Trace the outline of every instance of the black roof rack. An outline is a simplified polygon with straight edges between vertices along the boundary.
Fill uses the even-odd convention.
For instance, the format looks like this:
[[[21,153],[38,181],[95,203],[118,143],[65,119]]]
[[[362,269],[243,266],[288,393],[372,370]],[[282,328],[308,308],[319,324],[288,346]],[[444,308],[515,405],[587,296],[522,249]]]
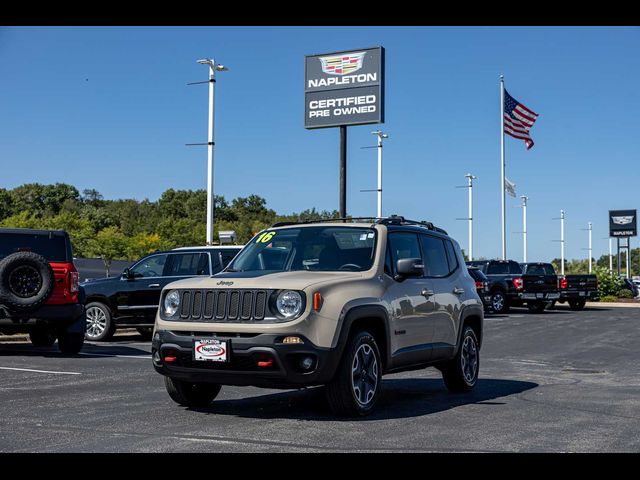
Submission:
[[[358,220],[365,220],[370,221],[375,220],[375,217],[340,217],[342,218],[321,219],[317,220],[313,220],[289,221],[277,222],[268,227],[271,228],[286,226],[304,224],[317,223],[344,222]]]
[[[291,221],[276,222],[269,227],[270,228],[304,224],[336,222],[344,222],[358,220],[362,220],[371,221],[375,224],[390,225],[415,225],[424,227],[434,231],[448,235],[448,233],[443,229],[433,225],[431,222],[410,220],[398,215],[393,215],[384,218],[368,217],[354,217],[313,220]]]
[[[377,220],[376,223],[387,225],[415,225],[422,226],[434,231],[448,235],[448,233],[443,229],[436,226],[431,222],[425,221],[418,221],[407,219],[401,216],[397,215],[391,215],[391,216]]]

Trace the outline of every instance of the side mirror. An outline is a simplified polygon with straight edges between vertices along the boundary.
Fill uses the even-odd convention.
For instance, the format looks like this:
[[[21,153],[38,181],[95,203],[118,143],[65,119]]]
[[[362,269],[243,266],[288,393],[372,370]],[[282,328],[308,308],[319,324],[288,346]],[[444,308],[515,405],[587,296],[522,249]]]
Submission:
[[[122,273],[122,275],[121,275],[123,279],[129,279],[133,278],[133,276],[129,268],[125,268]]]
[[[400,280],[406,277],[416,277],[423,276],[424,272],[424,265],[421,258],[405,258],[397,261],[396,268],[397,276]]]

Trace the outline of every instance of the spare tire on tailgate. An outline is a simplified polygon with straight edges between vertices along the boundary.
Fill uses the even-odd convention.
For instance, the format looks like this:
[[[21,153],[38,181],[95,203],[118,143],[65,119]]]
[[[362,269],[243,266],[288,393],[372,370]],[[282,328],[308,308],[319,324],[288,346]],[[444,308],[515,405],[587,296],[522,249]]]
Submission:
[[[31,252],[18,252],[9,255],[0,261],[0,303],[15,311],[29,311],[37,308],[47,301],[53,291],[55,279],[53,271],[47,260],[41,255]]]

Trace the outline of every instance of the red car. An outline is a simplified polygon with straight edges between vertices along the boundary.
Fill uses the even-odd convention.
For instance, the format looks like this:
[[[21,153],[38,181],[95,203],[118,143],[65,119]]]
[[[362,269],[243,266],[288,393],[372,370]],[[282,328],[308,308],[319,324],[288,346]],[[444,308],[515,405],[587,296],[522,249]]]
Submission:
[[[83,291],[79,284],[79,275],[73,263],[71,244],[68,234],[64,231],[58,230],[6,229],[0,227],[0,334],[28,333],[34,346],[52,346],[57,338],[59,350],[64,353],[74,354],[79,352],[83,345],[86,326]]]

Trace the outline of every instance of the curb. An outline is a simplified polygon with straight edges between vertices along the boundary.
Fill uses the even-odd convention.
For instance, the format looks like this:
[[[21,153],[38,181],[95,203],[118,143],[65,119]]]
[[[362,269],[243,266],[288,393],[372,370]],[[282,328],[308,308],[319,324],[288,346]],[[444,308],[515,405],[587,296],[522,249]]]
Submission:
[[[595,307],[620,308],[640,308],[640,302],[636,303],[618,302],[586,302],[586,306],[591,308]]]

